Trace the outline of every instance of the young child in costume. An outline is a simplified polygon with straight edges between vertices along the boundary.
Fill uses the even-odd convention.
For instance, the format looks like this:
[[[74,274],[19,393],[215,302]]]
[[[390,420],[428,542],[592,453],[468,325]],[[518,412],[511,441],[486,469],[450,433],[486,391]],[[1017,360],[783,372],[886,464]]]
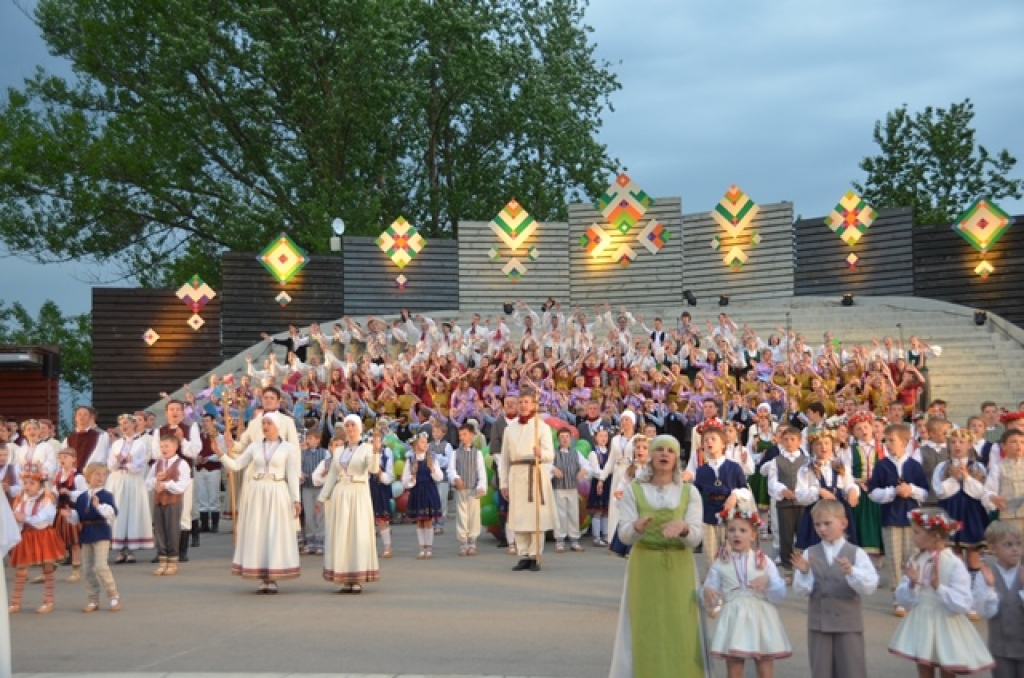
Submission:
[[[973,604],[970,576],[962,561],[945,546],[951,534],[961,527],[940,508],[913,509],[909,513],[911,539],[918,552],[911,560],[895,593],[896,602],[910,611],[897,628],[889,644],[889,652],[917,663],[918,677],[931,678],[938,670],[942,676],[957,674],[975,674],[990,670],[996,665],[992,656],[966,616]]]
[[[459,426],[459,448],[453,452],[449,463],[448,476],[450,484],[455,490],[456,520],[456,531],[460,546],[459,556],[477,556],[477,540],[481,531],[480,506],[480,498],[486,493],[487,483],[483,453],[472,444],[477,434],[476,427],[471,423],[465,422]]]
[[[778,560],[787,571],[791,568],[791,560],[796,534],[804,509],[797,501],[795,493],[799,471],[806,463],[807,457],[800,448],[801,438],[800,432],[793,427],[787,426],[779,429],[780,444],[778,455],[766,463],[761,472],[767,474],[769,492],[776,504],[777,532],[779,537]]]
[[[725,433],[721,428],[707,427],[702,434],[702,446],[704,463],[697,468],[693,484],[701,496],[704,510],[703,551],[708,568],[713,564],[718,555],[718,550],[724,535],[724,525],[721,521],[721,513],[732,509],[742,500],[747,501],[752,505],[754,501],[746,482],[746,476],[739,464],[723,457],[725,449]]]
[[[390,526],[391,516],[391,502],[393,498],[393,491],[392,484],[395,480],[394,459],[394,453],[387,447],[383,445],[383,438],[388,431],[386,427],[378,424],[372,435],[371,444],[375,452],[379,450],[380,458],[379,465],[380,471],[376,474],[370,474],[369,485],[373,507],[375,523],[383,545],[382,558],[391,558],[393,554],[392,545],[392,535]]]
[[[982,563],[979,577],[975,578],[973,590],[974,608],[988,620],[988,647],[996,663],[992,678],[1018,678],[1024,675],[1024,635],[1020,632],[1024,622],[1024,577],[1020,566],[1022,550],[1022,533],[1015,523],[996,521],[990,524],[985,533],[989,556]]]
[[[812,459],[799,471],[796,492],[797,501],[805,507],[797,534],[796,548],[803,551],[820,542],[820,538],[814,526],[812,509],[820,500],[834,500],[843,505],[847,524],[844,536],[849,543],[856,545],[857,541],[853,518],[852,508],[856,506],[860,497],[860,491],[851,474],[834,455],[835,438],[832,431],[825,429],[808,435]]]
[[[67,580],[70,584],[79,582],[81,575],[81,547],[79,541],[79,527],[70,523],[69,518],[71,508],[81,492],[87,489],[87,483],[76,467],[77,452],[70,448],[64,448],[57,454],[58,468],[53,478],[53,486],[57,501],[57,514],[54,520],[54,527],[61,539],[66,551],[70,551],[71,572]]]
[[[86,466],[84,474],[89,487],[77,497],[69,520],[82,528],[80,535],[88,593],[88,602],[82,612],[90,613],[98,610],[101,583],[107,595],[111,611],[115,612],[121,609],[120,597],[108,563],[108,556],[111,548],[112,528],[117,511],[112,493],[103,488],[107,478],[107,467],[97,463],[91,463]]]
[[[1000,445],[1002,457],[999,463],[991,465],[986,482],[985,507],[991,511],[999,510],[999,521],[1016,524],[1018,530],[1024,532],[1024,433],[1018,430],[1010,429],[1003,434]]]
[[[851,435],[850,440],[851,472],[862,493],[857,506],[853,510],[855,529],[858,539],[858,545],[870,556],[880,556],[882,548],[881,515],[881,506],[870,498],[868,487],[874,468],[884,455],[880,441],[874,440],[873,417],[870,413],[861,412],[855,414],[848,419],[847,424]]]
[[[773,676],[773,660],[790,657],[792,649],[775,606],[785,598],[786,586],[775,565],[757,546],[760,520],[749,499],[744,507],[733,507],[722,511],[721,518],[725,524],[725,541],[719,555],[714,559],[703,587],[704,604],[707,610],[720,609],[710,644],[711,655],[725,660],[729,678],[743,678],[746,659],[752,659],[756,665],[758,677]],[[708,431],[704,432],[705,443]]]
[[[437,485],[443,476],[442,470],[429,451],[428,433],[422,431],[413,440],[413,452],[406,461],[402,479],[403,486],[410,491],[406,515],[409,519],[416,522],[418,539],[420,548],[416,559],[428,559],[432,558],[434,532],[433,527],[434,520],[441,517],[441,501]]]
[[[154,576],[172,576],[177,574],[181,539],[181,517],[183,506],[183,496],[192,481],[191,471],[187,463],[178,453],[180,442],[178,436],[168,434],[161,436],[159,443],[160,459],[150,467],[146,481],[147,489],[154,493],[154,507],[153,511],[154,535],[160,566],[153,572]]]
[[[618,486],[613,492],[612,502],[620,502],[626,488],[646,473],[649,460],[649,441],[654,439],[655,435],[641,435],[637,434],[630,442],[629,456],[633,460],[626,469]],[[631,547],[626,545],[618,538],[616,526],[610,546],[611,551],[623,557],[629,556]]]
[[[313,475],[319,466],[329,455],[328,451],[321,446],[319,432],[306,434],[302,444],[300,493],[302,500],[304,523],[303,543],[299,553],[314,555],[324,555],[324,519],[323,506],[318,503],[319,489],[313,482]]]
[[[591,475],[591,470],[588,460],[572,446],[572,434],[569,428],[563,428],[558,431],[558,442],[551,470],[552,476],[552,484],[557,510],[557,522],[555,533],[557,554],[564,552],[567,537],[570,550],[576,552],[584,550],[579,542],[580,536],[579,506],[580,502],[578,483]]]
[[[808,626],[808,650],[812,675],[816,678],[867,678],[866,655],[862,609],[862,597],[870,596],[878,586],[878,575],[867,553],[846,541],[844,536],[848,521],[846,509],[838,500],[822,499],[811,508],[811,516],[820,541],[801,554],[794,555],[793,562],[797,571],[793,583],[794,592],[809,599],[807,622]]]
[[[608,546],[608,541],[610,527],[607,518],[612,488],[608,477],[611,472],[611,468],[605,469],[609,464],[608,439],[609,435],[607,429],[601,428],[594,433],[594,445],[589,457],[589,463],[591,471],[591,485],[586,507],[592,516],[592,524],[593,546],[598,547]]]
[[[52,613],[56,579],[56,563],[65,556],[65,548],[54,525],[54,520],[57,514],[57,499],[43,487],[44,477],[41,466],[28,465],[22,476],[22,492],[13,505],[14,516],[22,531],[21,541],[9,553],[9,565],[15,569],[14,587],[8,612],[12,614],[20,611],[24,590],[28,577],[29,567],[42,566],[44,577],[44,599],[42,605],[35,610],[39,614]]]

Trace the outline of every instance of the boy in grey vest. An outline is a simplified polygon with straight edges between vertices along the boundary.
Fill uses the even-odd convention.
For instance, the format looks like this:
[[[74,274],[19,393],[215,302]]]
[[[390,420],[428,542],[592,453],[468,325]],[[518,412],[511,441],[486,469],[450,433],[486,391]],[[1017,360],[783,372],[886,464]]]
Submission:
[[[768,480],[768,490],[771,497],[776,503],[777,526],[779,537],[779,563],[788,572],[792,571],[791,559],[797,528],[805,508],[796,501],[795,491],[799,469],[805,465],[808,459],[800,447],[801,435],[797,429],[787,426],[779,429],[780,438],[779,455],[764,465]]]
[[[450,488],[448,480],[448,475],[453,449],[446,437],[448,433],[448,427],[442,420],[434,419],[431,423],[431,440],[428,446],[428,450],[437,462],[443,474],[441,481],[437,482],[437,487],[441,502],[441,517],[433,520],[434,535],[443,534],[448,510],[448,503]]]
[[[798,595],[809,596],[808,617],[808,649],[812,675],[816,678],[866,678],[867,672],[861,597],[870,595],[876,590],[879,578],[867,554],[861,549],[847,542],[844,537],[847,524],[844,505],[835,500],[821,500],[810,509],[815,529],[822,541],[802,554],[793,554],[792,561],[797,571],[792,587]]]
[[[996,662],[996,667],[992,673],[994,678],[1024,678],[1024,635],[1020,632],[1024,623],[1024,599],[1021,568],[1022,533],[1014,523],[995,521],[986,529],[985,537],[991,557],[984,560],[981,568],[981,575],[974,579],[973,592],[975,609],[988,620],[988,647]]]
[[[588,460],[572,446],[572,434],[569,428],[563,428],[558,431],[558,443],[554,461],[550,468],[557,512],[557,522],[555,530],[556,552],[562,554],[565,550],[565,541],[567,536],[570,541],[570,550],[576,552],[584,551],[579,542],[580,537],[579,516],[579,497],[578,482],[584,478],[589,477],[591,470]]]
[[[448,466],[447,477],[454,489],[456,513],[456,531],[460,546],[459,556],[477,556],[476,542],[481,530],[480,499],[486,492],[487,482],[483,455],[472,443],[478,432],[474,424],[466,422],[459,427],[459,448],[452,453]]]

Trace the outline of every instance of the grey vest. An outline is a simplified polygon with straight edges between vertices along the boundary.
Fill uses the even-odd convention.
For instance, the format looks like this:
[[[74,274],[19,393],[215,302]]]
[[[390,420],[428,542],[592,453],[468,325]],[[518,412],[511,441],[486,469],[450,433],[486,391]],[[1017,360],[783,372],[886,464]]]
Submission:
[[[809,599],[808,614],[808,630],[826,633],[853,633],[864,632],[860,595],[847,583],[843,569],[835,562],[840,558],[846,558],[852,563],[856,560],[857,548],[847,542],[841,547],[832,565],[828,564],[823,544],[818,543],[807,550],[814,579],[814,585]]]
[[[789,489],[795,491],[799,469],[806,463],[806,457],[802,454],[796,457],[796,461],[790,462],[781,452],[775,460],[778,481],[785,485]],[[783,507],[796,506],[797,502],[794,499],[778,500],[776,506]]]
[[[1014,579],[1013,586],[1008,589],[1000,572],[994,561],[986,558],[987,564],[995,576],[995,590],[999,598],[999,607],[995,616],[988,621],[989,645],[990,652],[997,657],[1009,658],[1017,660],[1024,660],[1024,635],[1020,632],[1024,624],[1024,606],[1019,595],[1021,585],[1019,573]]]
[[[476,490],[478,477],[477,460],[478,451],[474,448],[464,449],[460,447],[454,454],[455,471],[464,484],[465,490]]]
[[[577,477],[580,470],[579,458],[579,454],[574,448],[567,451],[557,450],[554,459],[554,467],[563,473],[563,478],[552,478],[553,490],[573,490],[577,489]]]
[[[932,485],[932,480],[935,470],[940,463],[949,459],[948,451],[944,445],[942,448],[937,449],[930,444],[923,444],[919,447],[919,451],[921,458],[921,462],[928,484],[929,493],[925,505],[937,506],[938,498]]]
[[[428,450],[434,457],[442,471],[447,472],[448,466],[450,462],[445,452],[447,444],[447,441],[442,439],[441,441],[431,441],[428,446]],[[447,482],[447,478],[446,478],[441,482]]]

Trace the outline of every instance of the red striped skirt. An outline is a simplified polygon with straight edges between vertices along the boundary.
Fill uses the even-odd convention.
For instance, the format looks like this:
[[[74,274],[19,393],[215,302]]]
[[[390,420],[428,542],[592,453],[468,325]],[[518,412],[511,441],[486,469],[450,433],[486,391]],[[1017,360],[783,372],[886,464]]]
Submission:
[[[26,525],[23,530],[21,541],[10,552],[9,557],[10,567],[18,568],[55,563],[65,558],[66,549],[56,529],[52,526],[42,529],[36,529]]]

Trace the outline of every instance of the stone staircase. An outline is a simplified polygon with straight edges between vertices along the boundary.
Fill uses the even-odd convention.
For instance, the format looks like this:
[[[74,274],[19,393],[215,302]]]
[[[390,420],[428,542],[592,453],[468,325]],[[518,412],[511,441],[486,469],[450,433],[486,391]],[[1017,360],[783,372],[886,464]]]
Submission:
[[[689,310],[695,321],[703,327],[709,318],[715,323],[719,311],[726,311],[735,322],[748,325],[765,339],[779,326],[786,327],[788,312],[792,329],[805,336],[806,344],[815,348],[821,344],[823,333],[829,331],[846,346],[857,344],[870,345],[872,337],[890,336],[898,340],[901,326],[905,346],[909,346],[910,337],[915,334],[928,344],[942,346],[942,356],[928,361],[932,397],[946,399],[950,416],[961,425],[968,416],[978,412],[981,401],[992,400],[1012,410],[1024,399],[1024,331],[992,313],[984,326],[976,326],[973,319],[974,309],[939,301],[908,297],[857,297],[853,306],[844,308],[835,297],[795,297],[756,302],[734,302],[724,308],[719,307],[716,300],[698,300],[698,307],[655,308],[638,304],[629,308],[651,324],[655,317],[663,317],[666,328],[673,328],[682,310]],[[245,354],[258,357],[267,352],[269,342],[261,342],[219,366],[214,372],[221,374],[245,372]],[[472,314],[440,311],[429,315],[436,320],[453,318],[465,328]],[[204,388],[208,375],[200,375],[191,385],[194,391]],[[163,414],[163,402],[153,403],[150,410]],[[183,391],[177,391],[171,397],[181,397]],[[589,317],[593,315],[593,309],[585,309]],[[503,311],[496,307],[495,316]]]

